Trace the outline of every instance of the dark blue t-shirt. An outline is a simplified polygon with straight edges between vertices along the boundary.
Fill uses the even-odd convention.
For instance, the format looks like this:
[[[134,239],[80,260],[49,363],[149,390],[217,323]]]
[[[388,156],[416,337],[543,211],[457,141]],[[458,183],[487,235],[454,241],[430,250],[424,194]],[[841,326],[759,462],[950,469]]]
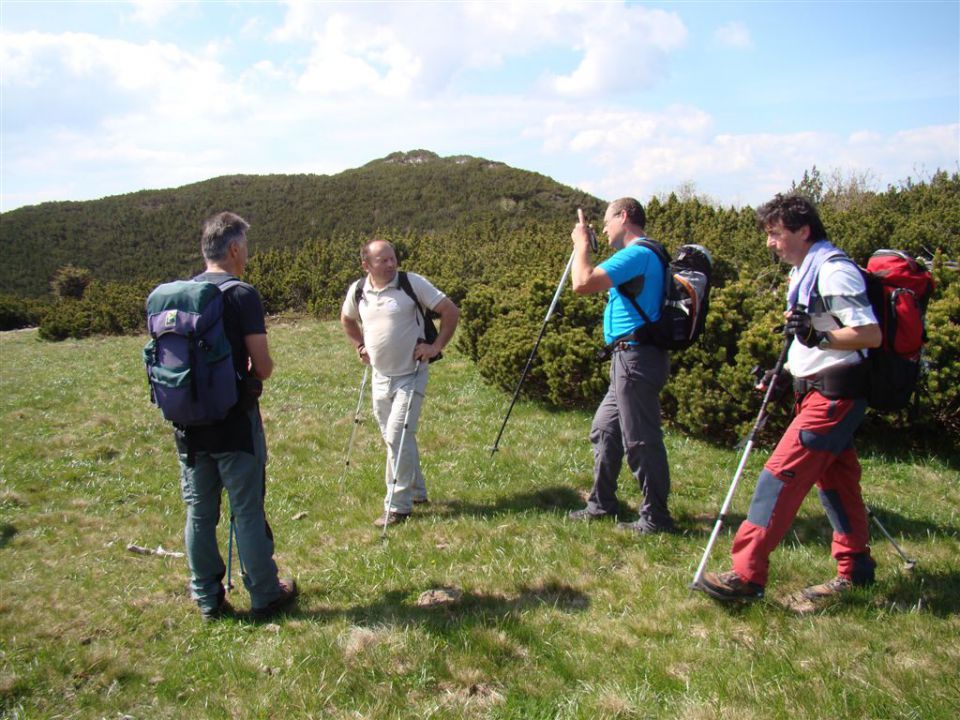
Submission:
[[[224,452],[239,451],[254,453],[252,430],[248,413],[257,407],[256,399],[244,394],[241,387],[241,398],[223,421],[213,425],[176,428],[175,435],[179,451],[191,454],[198,451],[213,452]],[[223,295],[224,305],[224,331],[230,344],[236,372],[238,378],[246,377],[249,360],[249,354],[246,347],[245,336],[266,333],[265,317],[262,301],[256,289],[246,283],[229,288]],[[205,272],[192,279],[220,284],[236,276],[224,272]]]

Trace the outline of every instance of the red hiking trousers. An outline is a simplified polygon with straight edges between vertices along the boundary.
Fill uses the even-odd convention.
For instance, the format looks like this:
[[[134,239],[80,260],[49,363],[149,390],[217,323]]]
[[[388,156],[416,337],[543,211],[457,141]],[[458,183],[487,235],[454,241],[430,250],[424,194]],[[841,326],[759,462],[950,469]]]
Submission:
[[[833,528],[832,554],[838,564],[838,575],[851,579],[857,584],[872,582],[874,563],[870,556],[867,512],[860,491],[861,467],[852,443],[854,432],[862,421],[866,408],[865,399],[828,399],[815,390],[801,398],[796,407],[796,414],[759,476],[746,520],[739,527],[732,546],[733,570],[746,581],[766,586],[770,555],[788,531],[803,500],[814,484],[818,487],[820,499]]]

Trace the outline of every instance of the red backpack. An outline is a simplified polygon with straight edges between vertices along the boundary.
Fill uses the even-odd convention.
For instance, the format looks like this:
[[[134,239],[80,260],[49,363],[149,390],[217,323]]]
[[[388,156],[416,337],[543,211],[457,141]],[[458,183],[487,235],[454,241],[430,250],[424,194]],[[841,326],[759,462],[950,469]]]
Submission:
[[[930,272],[915,259],[900,250],[881,249],[872,254],[863,273],[870,302],[883,334],[882,346],[869,350],[866,360],[869,370],[869,406],[879,410],[900,410],[907,407],[915,393],[920,370],[920,356],[922,347],[926,340],[924,317],[934,285]]]

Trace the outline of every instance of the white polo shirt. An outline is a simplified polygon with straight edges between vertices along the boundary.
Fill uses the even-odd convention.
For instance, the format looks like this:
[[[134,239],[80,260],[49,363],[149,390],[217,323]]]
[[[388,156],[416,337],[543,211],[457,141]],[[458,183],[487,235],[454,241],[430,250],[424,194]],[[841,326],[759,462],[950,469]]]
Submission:
[[[846,259],[831,259],[824,263],[819,272],[816,292],[810,310],[814,329],[825,332],[844,327],[855,327],[878,323],[868,299],[864,279],[852,262]],[[796,377],[807,378],[837,366],[858,364],[862,359],[861,353],[855,351],[809,348],[798,342],[793,342],[788,353],[788,363],[791,374]],[[791,288],[798,280],[796,267],[790,274]]]
[[[370,284],[369,276],[351,284],[341,310],[342,315],[361,324],[365,348],[375,371],[384,376],[394,377],[413,373],[416,365],[413,354],[417,341],[425,336],[420,313],[415,303],[399,285],[399,278],[396,274],[386,287],[376,291]],[[432,310],[447,296],[417,273],[408,272],[407,276],[414,292],[425,309]],[[355,300],[356,287],[359,282],[363,282],[363,292],[359,307]]]

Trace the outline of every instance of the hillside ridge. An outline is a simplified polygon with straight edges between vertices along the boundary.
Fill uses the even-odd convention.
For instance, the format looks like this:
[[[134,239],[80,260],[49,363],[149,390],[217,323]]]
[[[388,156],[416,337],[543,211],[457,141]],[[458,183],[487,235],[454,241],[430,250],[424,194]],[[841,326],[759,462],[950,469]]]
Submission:
[[[3,212],[0,227],[0,291],[31,298],[47,295],[51,278],[58,268],[71,264],[89,269],[99,281],[125,281],[183,276],[202,268],[198,242],[202,220],[225,208],[237,212],[251,223],[251,250],[294,249],[315,238],[349,235],[359,237],[386,230],[424,234],[477,224],[495,223],[507,230],[532,222],[574,216],[575,208],[582,205],[595,216],[603,210],[601,200],[534,172],[513,168],[501,162],[465,155],[442,157],[426,149],[396,152],[334,175],[286,174],[220,176],[174,188],[141,190],[87,201],[54,201]]]

